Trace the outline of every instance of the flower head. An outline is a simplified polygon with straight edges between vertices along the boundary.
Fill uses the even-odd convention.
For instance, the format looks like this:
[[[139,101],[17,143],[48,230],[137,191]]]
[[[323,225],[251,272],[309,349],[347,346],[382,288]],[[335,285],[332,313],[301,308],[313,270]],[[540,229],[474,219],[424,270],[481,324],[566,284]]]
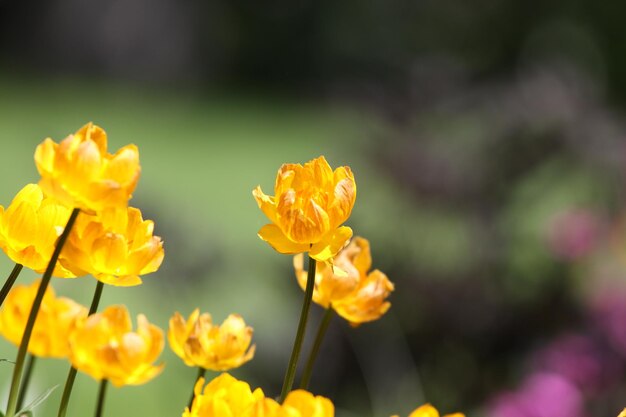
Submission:
[[[351,169],[346,166],[332,170],[324,157],[320,157],[304,164],[285,164],[279,169],[275,184],[274,197],[264,194],[259,186],[252,192],[259,207],[272,222],[260,228],[259,237],[267,242],[280,253],[292,254],[308,252],[311,257],[319,261],[325,262],[331,259],[346,243],[352,235],[352,231],[349,227],[341,226],[350,216],[356,197],[356,185]]]
[[[379,319],[390,307],[390,303],[386,300],[394,286],[384,273],[378,270],[369,271],[372,263],[369,240],[361,237],[355,237],[348,246],[339,252],[333,261],[333,265],[321,264],[317,265],[313,300],[325,308],[331,307],[342,317],[355,326],[362,323]],[[303,257],[301,254],[294,257],[294,266],[299,285],[304,289],[307,281],[307,272],[303,267]],[[343,273],[337,273],[338,268]]]
[[[280,416],[299,417],[334,417],[334,406],[330,400],[324,397],[314,395],[304,390],[297,390],[289,392],[282,406],[283,412]]]
[[[140,173],[138,150],[135,145],[127,145],[113,154],[107,153],[107,136],[104,130],[96,125],[89,123],[57,144],[52,139],[48,138],[38,146],[35,152],[35,161],[41,177],[39,184],[47,195],[52,196],[71,208],[79,208],[87,212],[98,211],[111,206],[120,207],[126,205],[136,186]]]
[[[153,235],[154,223],[149,220],[143,220],[140,210],[132,207],[106,209],[96,215],[82,215],[78,217],[69,237],[59,262],[80,275],[87,273],[92,274],[95,278],[104,283],[117,286],[129,286],[138,285],[143,282],[139,276],[153,272],[159,268],[164,256],[163,243],[160,237]]]
[[[238,367],[252,359],[255,351],[255,346],[250,347],[253,329],[246,325],[242,317],[235,314],[229,315],[224,321],[221,326],[213,324],[210,314],[206,313],[200,314],[198,308],[192,312],[187,321],[177,312],[170,320],[168,339],[172,350],[189,366],[197,366],[216,371],[223,371]]]
[[[0,246],[13,261],[40,273],[45,270],[54,250],[57,239],[62,232],[70,216],[70,210],[53,199],[45,197],[39,186],[35,184],[28,184],[18,192],[6,210],[0,205]],[[59,277],[74,277],[75,275],[67,269],[57,263],[54,270],[53,275]]]
[[[61,358],[67,357],[69,353],[68,336],[74,327],[76,320],[87,316],[87,308],[65,297],[56,297],[53,287],[48,285],[33,329],[32,336],[28,346],[28,351],[35,356]],[[20,344],[35,296],[39,287],[40,280],[38,280],[29,285],[17,285],[9,293],[0,311],[0,334],[16,346]]]
[[[431,404],[426,404],[419,407],[412,412],[408,417],[440,417],[439,413]],[[449,414],[442,417],[464,417],[464,414],[460,413],[455,413],[453,414]],[[398,417],[397,415],[391,417]]]
[[[248,383],[236,379],[227,373],[224,373],[214,379],[202,390],[204,383],[204,378],[200,378],[196,384],[194,391],[195,395],[191,409],[186,408],[182,417],[232,417],[247,416],[243,413],[250,413],[257,402],[264,400],[264,392],[259,388],[252,391]]]
[[[191,409],[186,408],[182,417],[334,417],[334,406],[329,399],[319,396],[315,396],[305,390],[297,390],[290,392],[282,405],[278,404],[275,400],[265,397],[263,391],[259,388],[252,391],[248,383],[238,380],[225,373],[214,379],[202,390],[204,379],[202,378],[197,382],[194,390],[195,394]]]
[[[72,366],[98,380],[108,379],[114,386],[133,385],[140,385],[152,379],[161,372],[163,365],[154,366],[153,362],[157,359],[163,348],[164,339],[162,330],[148,322],[145,316],[140,314],[137,318],[137,331],[133,333],[130,315],[124,306],[112,306],[105,309],[102,313],[98,313],[78,321],[75,329],[70,335],[70,359]]]

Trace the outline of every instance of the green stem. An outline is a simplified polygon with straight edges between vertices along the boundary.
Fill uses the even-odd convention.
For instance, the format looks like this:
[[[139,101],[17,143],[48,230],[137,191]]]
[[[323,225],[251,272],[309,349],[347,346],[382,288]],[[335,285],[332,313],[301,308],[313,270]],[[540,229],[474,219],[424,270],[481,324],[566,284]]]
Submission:
[[[16,264],[8,278],[0,291],[0,307],[4,301],[16,280],[20,273],[23,267],[23,264],[16,263]]]
[[[292,388],[295,377],[297,366],[297,364],[305,334],[306,325],[308,318],[315,282],[316,270],[316,261],[309,256],[309,261],[307,283],[302,308],[298,327],[295,341],[290,359],[285,376],[279,402],[280,403],[284,402],[285,398]]]
[[[104,404],[104,400],[106,395],[107,383],[108,381],[105,379],[103,379],[100,384],[99,388],[97,405],[95,413],[95,417],[101,417],[102,415]]]
[[[48,286],[61,251],[66,241],[78,215],[81,209],[75,208],[72,212],[64,229],[57,242],[49,263],[42,277],[37,293],[33,302],[21,342],[19,347],[14,369],[9,396],[7,408],[6,417],[15,417],[17,398],[23,368],[28,346],[37,316],[39,310],[45,293]]]
[[[197,376],[194,381],[194,384],[193,384],[191,396],[188,402],[188,406],[189,410],[191,410],[193,402],[194,396],[195,398],[195,386],[199,379],[203,377],[204,377],[205,373],[206,373],[206,369],[202,367],[198,367],[198,372]]]
[[[307,389],[311,378],[314,363],[321,347],[324,337],[331,320],[334,315],[334,311],[330,305],[326,310],[322,320],[319,326],[315,340],[304,369],[300,384],[300,389]]]
[[[76,377],[77,371],[74,367],[70,367],[66,381],[58,413],[58,417],[63,417],[66,415],[70,397],[74,382]],[[95,289],[88,315],[94,314],[97,310],[99,304],[103,289],[104,285],[101,281],[97,281],[96,289]]]
[[[36,361],[36,356],[29,354],[25,372],[22,381],[21,386],[18,397],[17,404],[16,406],[17,410],[21,410],[23,405],[27,390],[28,390],[32,372]]]

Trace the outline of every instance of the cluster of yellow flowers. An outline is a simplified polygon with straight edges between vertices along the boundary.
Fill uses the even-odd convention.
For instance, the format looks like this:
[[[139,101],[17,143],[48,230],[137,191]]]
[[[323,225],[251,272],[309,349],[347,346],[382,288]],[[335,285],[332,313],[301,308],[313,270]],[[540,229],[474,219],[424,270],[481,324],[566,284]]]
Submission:
[[[82,213],[78,217],[52,275],[64,278],[71,278],[90,274],[104,283],[122,286],[141,284],[140,275],[156,271],[162,262],[164,254],[161,238],[153,235],[154,223],[143,220],[140,210],[126,206],[136,185],[140,171],[138,151],[134,144],[123,148],[114,155],[107,153],[107,135],[101,128],[90,123],[58,144],[47,138],[35,151],[36,165],[42,176],[38,184],[27,184],[15,197],[7,209],[0,207],[0,246],[13,261],[37,272],[43,272],[52,256],[57,240],[63,231],[73,209],[80,209]]]
[[[154,222],[142,218],[141,210],[127,205],[141,175],[137,146],[129,145],[110,155],[107,150],[107,135],[100,127],[89,123],[59,143],[47,138],[35,151],[35,161],[41,177],[39,183],[25,185],[6,209],[0,206],[0,248],[16,263],[16,267],[0,292],[0,334],[19,348],[5,417],[14,417],[19,406],[16,394],[28,383],[22,383],[21,373],[26,352],[39,357],[68,358],[71,368],[59,411],[60,417],[65,415],[75,373],[79,370],[102,382],[96,416],[101,415],[106,382],[118,386],[143,384],[161,373],[164,364],[155,364],[164,346],[164,332],[139,313],[135,331],[125,305],[115,305],[96,312],[103,285],[130,286],[141,284],[140,276],[156,271],[163,261],[164,254],[162,238],[154,235]],[[226,371],[239,367],[252,359],[256,348],[252,343],[253,331],[238,314],[231,314],[219,325],[213,323],[211,315],[195,309],[186,320],[178,311],[170,319],[167,337],[171,348],[186,364],[199,369],[191,400],[182,417],[334,417],[334,406],[330,400],[307,392],[308,378],[303,376],[300,390],[292,387],[311,300],[331,312],[335,312],[354,326],[380,318],[391,307],[387,298],[395,287],[383,272],[373,269],[369,242],[361,237],[352,238],[352,229],[342,224],[349,218],[356,199],[356,184],[350,167],[331,168],[323,156],[304,164],[285,164],[278,170],[273,197],[265,195],[258,186],[252,194],[270,221],[257,234],[280,253],[294,254],[294,267],[298,283],[305,291],[303,310],[280,401],[265,396],[260,387],[253,391],[248,384],[223,373],[205,385],[205,370]],[[90,309],[56,294],[49,284],[51,276],[73,278],[90,274],[98,281]],[[44,275],[30,285],[12,286],[23,265]],[[429,404],[412,411],[410,417],[439,417],[438,411]],[[309,358],[306,372],[309,377],[316,353],[314,348]],[[308,271],[304,270],[304,252],[309,256]],[[315,344],[320,344],[324,334],[321,327]]]
[[[245,382],[237,380],[225,372],[211,381],[202,391],[204,380],[200,379],[194,388],[195,396],[191,410],[187,408],[182,417],[233,417],[237,416],[246,417],[326,417],[334,415],[334,407],[331,401],[321,396],[315,396],[305,390],[296,390],[291,392],[281,405],[273,399],[266,397],[260,387],[252,391],[249,385]]]

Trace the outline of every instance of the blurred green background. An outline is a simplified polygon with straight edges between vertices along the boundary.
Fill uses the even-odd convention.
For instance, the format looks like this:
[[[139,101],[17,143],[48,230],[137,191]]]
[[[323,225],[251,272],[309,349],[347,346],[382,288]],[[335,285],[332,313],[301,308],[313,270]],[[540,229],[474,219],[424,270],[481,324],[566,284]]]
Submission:
[[[120,303],[165,329],[174,310],[186,316],[197,306],[220,322],[231,312],[238,312],[255,328],[256,358],[233,374],[272,395],[278,394],[294,336],[302,297],[288,256],[277,254],[255,234],[266,221],[250,194],[257,184],[270,193],[279,165],[325,155],[332,166],[350,165],[358,185],[357,204],[347,225],[371,241],[374,264],[396,284],[391,310],[379,321],[353,329],[337,318],[331,325],[310,389],[334,400],[338,417],[403,415],[427,400],[444,412],[463,411],[469,416],[506,417],[614,416],[624,405],[626,348],[626,305],[623,227],[626,132],[622,119],[626,95],[626,41],[621,22],[626,6],[615,2],[567,1],[528,2],[481,0],[466,4],[454,1],[372,2],[281,1],[177,2],[170,0],[0,2],[0,204],[6,206],[22,185],[39,180],[32,158],[36,145],[48,136],[58,141],[90,120],[107,129],[111,151],[131,142],[139,146],[143,173],[131,204],[140,208],[165,241],[166,258],[159,272],[146,276],[143,285],[131,288],[106,287],[101,306]],[[144,386],[109,390],[106,415],[181,415],[195,376],[166,346],[162,358],[166,365],[163,375]],[[91,414],[98,383],[79,373],[68,416]],[[39,363],[32,395],[64,381],[68,364],[52,360]],[[56,291],[88,305],[95,283],[94,279],[53,280]],[[5,402],[12,365],[0,362],[0,400]],[[59,388],[35,415],[55,415],[61,393]],[[0,357],[12,359],[16,348],[0,341]],[[3,258],[0,267],[8,275],[12,264]],[[313,326],[321,318],[320,308],[313,308]],[[18,282],[30,282],[36,275],[24,273]],[[549,408],[556,397],[561,409]]]

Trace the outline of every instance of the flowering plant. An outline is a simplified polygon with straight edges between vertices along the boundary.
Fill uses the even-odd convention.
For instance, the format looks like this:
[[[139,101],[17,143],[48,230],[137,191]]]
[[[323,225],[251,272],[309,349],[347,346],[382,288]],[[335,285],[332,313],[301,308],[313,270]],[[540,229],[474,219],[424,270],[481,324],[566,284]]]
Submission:
[[[103,416],[107,383],[117,386],[144,384],[158,376],[164,368],[157,360],[164,346],[164,332],[141,314],[137,316],[137,329],[133,330],[129,312],[124,305],[109,306],[97,312],[104,285],[129,286],[142,284],[140,276],[158,270],[164,257],[163,241],[154,232],[154,222],[144,219],[139,208],[128,207],[128,201],[137,184],[140,170],[137,146],[127,145],[114,154],[107,153],[107,134],[99,126],[89,123],[58,144],[48,138],[35,150],[35,161],[41,177],[38,185],[26,185],[6,210],[0,208],[0,246],[17,264],[0,292],[0,334],[19,345],[5,417],[32,415],[32,406],[22,404],[31,374],[34,356],[66,357],[71,364],[59,407],[58,417],[66,416],[76,372],[82,371],[100,382],[95,416]],[[326,328],[334,312],[354,326],[381,318],[391,305],[387,299],[395,286],[383,272],[371,269],[370,241],[360,237],[352,238],[352,228],[342,225],[348,220],[356,200],[356,183],[351,169],[345,166],[332,170],[325,157],[321,156],[304,164],[284,164],[278,171],[273,196],[265,195],[259,186],[252,192],[257,204],[270,221],[257,234],[280,253],[293,254],[297,281],[305,291],[300,319],[280,396],[276,399],[224,372],[206,384],[205,371],[227,371],[243,365],[253,358],[256,346],[252,342],[253,331],[239,314],[230,314],[221,325],[214,324],[210,315],[195,308],[187,320],[177,312],[171,317],[167,337],[171,348],[186,365],[199,368],[187,407],[181,406],[182,417],[333,417],[336,411],[331,399],[308,392],[308,384]],[[63,297],[57,298],[50,284],[52,275],[68,278],[88,274],[97,279],[95,292],[89,309]],[[305,364],[298,390],[293,388],[312,300],[327,311]],[[42,278],[29,286],[13,286],[23,266],[43,273]],[[415,409],[409,417],[439,417],[437,410],[428,404]],[[24,375],[24,364],[28,352],[31,360]],[[308,254],[308,268],[304,268],[304,253]]]

